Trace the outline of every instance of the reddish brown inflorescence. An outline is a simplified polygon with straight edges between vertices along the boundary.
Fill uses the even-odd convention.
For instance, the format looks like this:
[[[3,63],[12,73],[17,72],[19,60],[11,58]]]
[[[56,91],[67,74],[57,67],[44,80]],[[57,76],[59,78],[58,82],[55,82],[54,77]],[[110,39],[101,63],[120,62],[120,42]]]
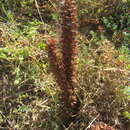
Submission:
[[[62,45],[63,62],[64,63],[65,71],[67,79],[67,80],[72,81],[73,81],[76,76],[75,77],[76,73],[76,64],[77,48],[77,42],[76,38],[77,32],[77,14],[76,1],[74,0],[61,0],[60,4],[61,10],[61,37],[60,42]]]
[[[48,45],[47,47],[49,60],[51,69],[55,77],[57,83],[60,87],[62,91],[62,100],[66,107],[67,106],[70,104],[69,101],[71,99],[69,99],[72,92],[70,91],[68,82],[66,78],[64,67],[63,62],[62,64],[62,59],[61,54],[58,48],[57,47],[56,42],[58,41],[54,40],[54,38],[48,38]]]
[[[62,98],[65,105],[66,106],[71,108],[72,107],[77,103],[77,99],[74,93],[74,82],[76,78],[76,67],[77,49],[77,42],[76,38],[77,32],[77,18],[76,1],[74,0],[60,0],[60,10],[61,32],[60,41],[61,47],[61,51],[58,47],[57,49],[56,41],[52,38],[50,39],[49,37],[48,42],[48,56],[50,60],[50,64],[52,69],[52,71],[55,77],[57,82],[61,89],[62,93]]]

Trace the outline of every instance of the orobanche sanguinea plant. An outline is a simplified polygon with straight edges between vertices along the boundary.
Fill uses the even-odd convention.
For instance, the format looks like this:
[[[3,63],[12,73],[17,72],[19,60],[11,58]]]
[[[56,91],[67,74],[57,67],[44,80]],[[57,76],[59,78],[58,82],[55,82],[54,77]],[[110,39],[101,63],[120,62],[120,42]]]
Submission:
[[[57,82],[62,92],[62,102],[64,107],[71,110],[77,109],[78,105],[78,100],[74,90],[76,83],[76,68],[77,50],[77,42],[76,38],[78,25],[77,27],[77,15],[76,0],[61,0],[59,1],[60,7],[60,27],[61,25],[60,32],[60,36],[59,40],[60,48],[57,47],[57,41],[53,38],[49,38],[48,41],[48,55],[50,63],[51,68]]]

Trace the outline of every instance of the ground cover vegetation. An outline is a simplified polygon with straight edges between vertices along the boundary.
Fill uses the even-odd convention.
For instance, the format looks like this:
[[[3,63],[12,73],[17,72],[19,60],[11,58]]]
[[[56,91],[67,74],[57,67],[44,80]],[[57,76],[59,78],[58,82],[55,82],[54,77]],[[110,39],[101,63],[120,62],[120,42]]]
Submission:
[[[117,130],[130,130],[130,27],[130,0],[71,0],[73,1],[66,0],[69,4],[64,5],[64,0],[60,2],[56,0],[1,0],[0,3],[0,90],[0,129],[19,130],[103,130]],[[69,21],[72,26],[67,26]],[[74,11],[77,7],[77,13]]]

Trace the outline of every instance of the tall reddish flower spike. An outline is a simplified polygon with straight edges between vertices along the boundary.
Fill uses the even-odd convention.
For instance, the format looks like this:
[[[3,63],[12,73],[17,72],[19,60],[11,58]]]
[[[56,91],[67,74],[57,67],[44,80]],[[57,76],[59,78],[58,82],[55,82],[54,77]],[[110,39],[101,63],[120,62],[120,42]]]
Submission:
[[[56,41],[57,42],[54,38],[49,38],[48,41],[48,47],[47,45],[48,55],[49,59],[51,68],[54,75],[56,79],[58,84],[62,87],[62,84],[65,83],[66,77],[64,74],[64,70],[61,60],[61,54],[60,56],[59,51],[56,45]],[[63,88],[64,90],[64,87]]]
[[[62,45],[63,62],[65,68],[65,72],[66,74],[67,80],[72,81],[76,79],[74,79],[76,76],[76,64],[77,48],[77,42],[76,38],[77,32],[77,16],[76,1],[74,0],[61,0],[60,4],[61,16],[61,38],[60,42]]]
[[[73,91],[70,88],[70,86],[66,79],[66,76],[64,71],[64,67],[61,59],[61,55],[56,45],[56,41],[57,42],[54,38],[49,38],[48,41],[48,45],[47,47],[49,60],[51,69],[54,75],[56,80],[62,91],[62,98],[63,102],[65,105],[66,106],[70,106],[73,99],[73,102],[75,102],[75,101],[74,99],[76,99],[72,96],[70,95],[73,95]]]
[[[77,42],[76,38],[77,32],[77,18],[76,1],[74,0],[60,0],[59,3],[60,3],[61,25],[61,38],[60,36],[61,50],[59,54],[59,52],[57,46],[56,48],[56,44],[55,40],[51,39],[49,39],[48,43],[48,55],[50,60],[50,64],[52,69],[53,74],[54,74],[57,81],[62,91],[62,95],[63,99],[66,104],[66,106],[71,106],[69,107],[75,106],[76,102],[77,104],[77,99],[74,93],[74,88],[73,83],[75,79],[76,75],[76,65],[77,47]]]

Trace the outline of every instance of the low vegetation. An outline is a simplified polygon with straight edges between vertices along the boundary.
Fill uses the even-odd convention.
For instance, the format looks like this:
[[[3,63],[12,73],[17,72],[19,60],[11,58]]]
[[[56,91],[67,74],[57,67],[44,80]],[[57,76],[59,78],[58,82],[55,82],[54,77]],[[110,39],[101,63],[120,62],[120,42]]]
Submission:
[[[78,11],[78,22],[79,28],[77,36],[78,42],[78,52],[76,60],[77,64],[76,73],[76,83],[73,83],[74,89],[74,94],[80,103],[78,110],[74,116],[66,126],[61,116],[63,112],[62,109],[61,90],[53,74],[50,65],[48,54],[48,42],[51,38],[51,42],[57,42],[61,33],[59,30],[59,9],[58,2],[54,0],[48,0],[44,1],[36,0],[7,0],[1,0],[0,3],[0,77],[0,129],[33,130],[57,130],[61,129],[70,130],[96,130],[95,127],[114,128],[118,130],[130,130],[130,49],[130,32],[129,28],[130,22],[130,11],[129,13],[130,4],[129,0],[95,0],[91,1],[81,0],[77,1]],[[60,43],[56,46],[61,48]],[[71,116],[75,113],[70,113]]]

